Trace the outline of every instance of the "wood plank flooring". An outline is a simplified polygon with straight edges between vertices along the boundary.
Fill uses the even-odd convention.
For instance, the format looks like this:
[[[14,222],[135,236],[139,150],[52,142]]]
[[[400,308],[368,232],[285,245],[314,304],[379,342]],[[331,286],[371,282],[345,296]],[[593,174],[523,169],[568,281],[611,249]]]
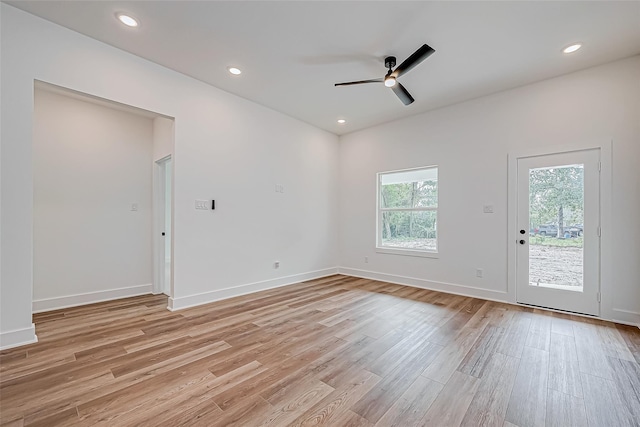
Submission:
[[[166,297],[150,295],[44,313],[33,316],[40,343],[0,352],[0,426],[315,426],[592,426],[640,426],[640,329],[606,322],[363,279],[337,275],[175,312],[166,311]]]

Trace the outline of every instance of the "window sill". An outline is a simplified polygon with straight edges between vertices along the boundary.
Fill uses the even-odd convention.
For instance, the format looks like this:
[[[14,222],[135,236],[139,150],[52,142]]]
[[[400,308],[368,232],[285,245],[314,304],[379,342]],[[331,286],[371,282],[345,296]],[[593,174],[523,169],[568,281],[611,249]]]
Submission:
[[[403,249],[387,247],[376,247],[376,252],[386,254],[398,255],[431,258],[439,258],[439,253],[435,251],[425,251],[417,250]]]

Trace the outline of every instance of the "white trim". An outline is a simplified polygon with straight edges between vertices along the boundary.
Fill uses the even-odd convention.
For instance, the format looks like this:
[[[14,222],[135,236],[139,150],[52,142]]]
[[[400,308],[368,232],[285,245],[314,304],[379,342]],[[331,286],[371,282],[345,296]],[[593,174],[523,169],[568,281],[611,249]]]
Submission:
[[[601,145],[600,162],[601,167],[600,174],[600,275],[601,317],[615,320],[613,296],[614,294],[613,283],[613,259],[612,255],[614,251],[613,228],[613,175],[612,162],[613,138]],[[640,319],[636,319],[636,325],[640,323]]]
[[[435,258],[439,258],[439,252],[435,251],[401,248],[396,248],[388,246],[383,246],[381,247],[376,247],[375,250],[378,253],[388,254],[395,255],[401,255],[419,257]]]
[[[343,267],[339,267],[338,272],[345,275],[376,280],[384,282],[397,284],[438,291],[453,294],[478,298],[502,302],[507,302],[505,296],[505,291],[491,290],[470,286],[436,281],[397,275]]]
[[[32,323],[30,327],[25,328],[16,330],[8,331],[0,333],[0,350],[4,350],[38,342],[37,334],[36,336],[35,331],[35,325]]]
[[[176,298],[169,297],[168,310],[175,311],[239,296],[298,283],[304,281],[316,279],[336,274],[339,272],[337,267],[330,268],[293,275],[257,282],[226,288],[203,293]]]
[[[638,327],[640,329],[640,313],[638,312],[622,309],[613,308],[611,312],[615,313],[613,317],[614,321],[620,323]]]
[[[507,290],[508,302],[515,304],[516,300],[515,286],[516,282],[517,242],[517,196],[518,192],[517,185],[517,162],[519,155],[516,153],[508,153],[508,165],[507,182],[508,186],[507,201]]]
[[[531,147],[523,148],[509,152],[509,158],[521,158],[541,156],[553,154],[558,154],[595,149],[602,149],[609,145],[609,151],[610,149],[611,141],[604,141],[606,142],[588,143],[562,144],[557,146]]]
[[[439,207],[421,207],[417,208],[380,208],[380,211],[385,212],[398,212],[407,211],[411,212],[432,211],[437,211]]]
[[[71,295],[46,299],[34,300],[32,304],[33,313],[37,313],[88,304],[141,295],[146,294],[151,294],[153,290],[153,284],[146,284],[135,286],[87,293]]]

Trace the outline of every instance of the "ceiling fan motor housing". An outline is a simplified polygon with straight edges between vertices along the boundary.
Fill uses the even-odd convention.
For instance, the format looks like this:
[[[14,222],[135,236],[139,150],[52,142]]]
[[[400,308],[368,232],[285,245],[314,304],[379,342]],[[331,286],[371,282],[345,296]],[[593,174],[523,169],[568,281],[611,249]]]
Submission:
[[[389,56],[385,58],[385,67],[390,70],[396,65],[396,57],[394,56]]]

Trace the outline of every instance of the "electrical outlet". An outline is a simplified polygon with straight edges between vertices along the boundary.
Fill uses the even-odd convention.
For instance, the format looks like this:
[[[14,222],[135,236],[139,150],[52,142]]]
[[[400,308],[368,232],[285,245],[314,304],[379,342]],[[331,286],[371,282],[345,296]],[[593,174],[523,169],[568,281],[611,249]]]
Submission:
[[[476,277],[481,278],[483,277],[483,269],[478,268],[477,270],[476,268]]]
[[[138,205],[137,203],[133,203],[131,206],[131,211],[138,211]]]
[[[276,184],[275,187],[275,192],[282,193],[284,193],[284,186],[280,184]]]
[[[279,261],[275,261],[274,264],[274,269],[278,269],[280,267],[280,263]]]
[[[494,206],[492,204],[488,204],[483,206],[483,212],[486,213],[494,213]]]
[[[368,256],[367,258],[365,255],[364,260],[364,262],[367,263],[369,262]]]

